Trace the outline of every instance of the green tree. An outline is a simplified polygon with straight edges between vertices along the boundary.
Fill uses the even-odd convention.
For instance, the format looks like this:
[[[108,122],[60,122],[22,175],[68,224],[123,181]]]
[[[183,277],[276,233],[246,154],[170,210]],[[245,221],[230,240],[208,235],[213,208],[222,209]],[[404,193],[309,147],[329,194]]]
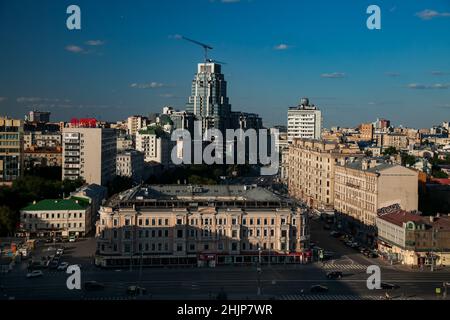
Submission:
[[[4,206],[0,206],[0,236],[8,236],[12,235],[15,229],[16,224],[18,220],[18,216],[17,212],[8,207],[3,205]]]
[[[391,146],[391,147],[386,148],[383,152],[383,155],[389,156],[398,154],[398,152],[396,148]]]

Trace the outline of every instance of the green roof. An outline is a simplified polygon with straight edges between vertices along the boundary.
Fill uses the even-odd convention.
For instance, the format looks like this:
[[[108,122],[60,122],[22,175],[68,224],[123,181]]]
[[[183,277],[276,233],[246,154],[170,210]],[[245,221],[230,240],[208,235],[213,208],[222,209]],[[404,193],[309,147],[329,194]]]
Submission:
[[[74,210],[85,210],[89,206],[89,202],[85,199],[77,198],[72,198],[68,199],[48,199],[37,202],[34,205],[33,203],[22,209],[24,211],[51,211]]]

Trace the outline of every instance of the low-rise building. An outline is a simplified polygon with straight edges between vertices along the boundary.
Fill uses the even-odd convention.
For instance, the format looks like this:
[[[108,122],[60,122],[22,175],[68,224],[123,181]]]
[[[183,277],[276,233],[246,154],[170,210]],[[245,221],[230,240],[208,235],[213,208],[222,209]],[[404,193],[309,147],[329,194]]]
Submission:
[[[43,167],[47,166],[52,167],[62,167],[62,147],[52,148],[37,148],[33,147],[24,151],[24,164],[25,168],[39,167]]]
[[[450,265],[450,216],[445,216],[429,217],[401,210],[396,210],[391,212],[379,215],[376,220],[378,232],[378,248],[382,255],[391,261],[414,266],[429,266],[433,265],[446,266]]]
[[[100,209],[100,218],[97,224],[97,247],[96,264],[106,267],[134,264],[139,265],[193,264],[214,266],[218,264],[250,264],[256,262],[260,254],[263,262],[284,263],[306,262],[309,258],[309,231],[307,210],[281,198],[265,189],[257,187],[230,185],[198,186],[174,185],[137,187],[123,193],[112,199]]]
[[[73,236],[82,237],[89,233],[94,226],[92,216],[95,215],[89,202],[82,198],[72,197],[68,199],[49,199],[36,202],[36,201],[20,210],[20,218],[21,230],[28,237],[46,237],[50,236],[55,237],[66,237]]]

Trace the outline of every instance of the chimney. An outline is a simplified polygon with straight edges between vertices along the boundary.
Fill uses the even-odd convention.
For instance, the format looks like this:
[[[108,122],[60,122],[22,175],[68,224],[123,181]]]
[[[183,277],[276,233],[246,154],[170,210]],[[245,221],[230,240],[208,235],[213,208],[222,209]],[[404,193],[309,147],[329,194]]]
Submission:
[[[364,159],[362,161],[362,170],[366,171],[367,170],[370,168],[370,160]]]

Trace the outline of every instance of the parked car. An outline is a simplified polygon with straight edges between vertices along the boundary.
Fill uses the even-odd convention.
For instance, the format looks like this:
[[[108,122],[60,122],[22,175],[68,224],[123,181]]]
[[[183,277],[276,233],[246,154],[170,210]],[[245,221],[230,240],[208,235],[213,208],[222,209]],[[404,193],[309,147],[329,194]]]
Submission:
[[[146,288],[141,287],[137,286],[129,286],[127,289],[127,294],[130,295],[145,295],[147,292]]]
[[[29,278],[34,278],[43,276],[43,272],[40,270],[35,270],[29,273],[27,273],[26,277]]]
[[[381,282],[381,289],[387,290],[391,290],[398,289],[401,287],[399,286],[398,285],[384,282]]]
[[[59,248],[59,250],[58,248],[56,254],[58,255],[62,255],[64,253],[64,249],[63,248]]]
[[[76,242],[76,237],[74,236],[70,236],[69,238],[69,242]]]
[[[311,293],[325,293],[329,291],[328,288],[328,287],[321,285],[315,285],[311,287],[310,290]]]
[[[331,225],[327,223],[327,225],[326,223],[323,227],[324,230],[331,230]]]
[[[330,279],[341,279],[343,275],[342,272],[338,271],[331,271],[333,272],[328,272],[326,275],[327,278]]]
[[[66,262],[62,262],[57,268],[58,271],[64,271],[68,268],[69,264]]]
[[[102,290],[106,287],[104,285],[96,281],[88,281],[84,283],[84,289],[87,291],[93,291]]]
[[[330,237],[331,236],[335,238],[338,238],[342,236],[342,234],[338,231],[331,231],[330,233]]]

